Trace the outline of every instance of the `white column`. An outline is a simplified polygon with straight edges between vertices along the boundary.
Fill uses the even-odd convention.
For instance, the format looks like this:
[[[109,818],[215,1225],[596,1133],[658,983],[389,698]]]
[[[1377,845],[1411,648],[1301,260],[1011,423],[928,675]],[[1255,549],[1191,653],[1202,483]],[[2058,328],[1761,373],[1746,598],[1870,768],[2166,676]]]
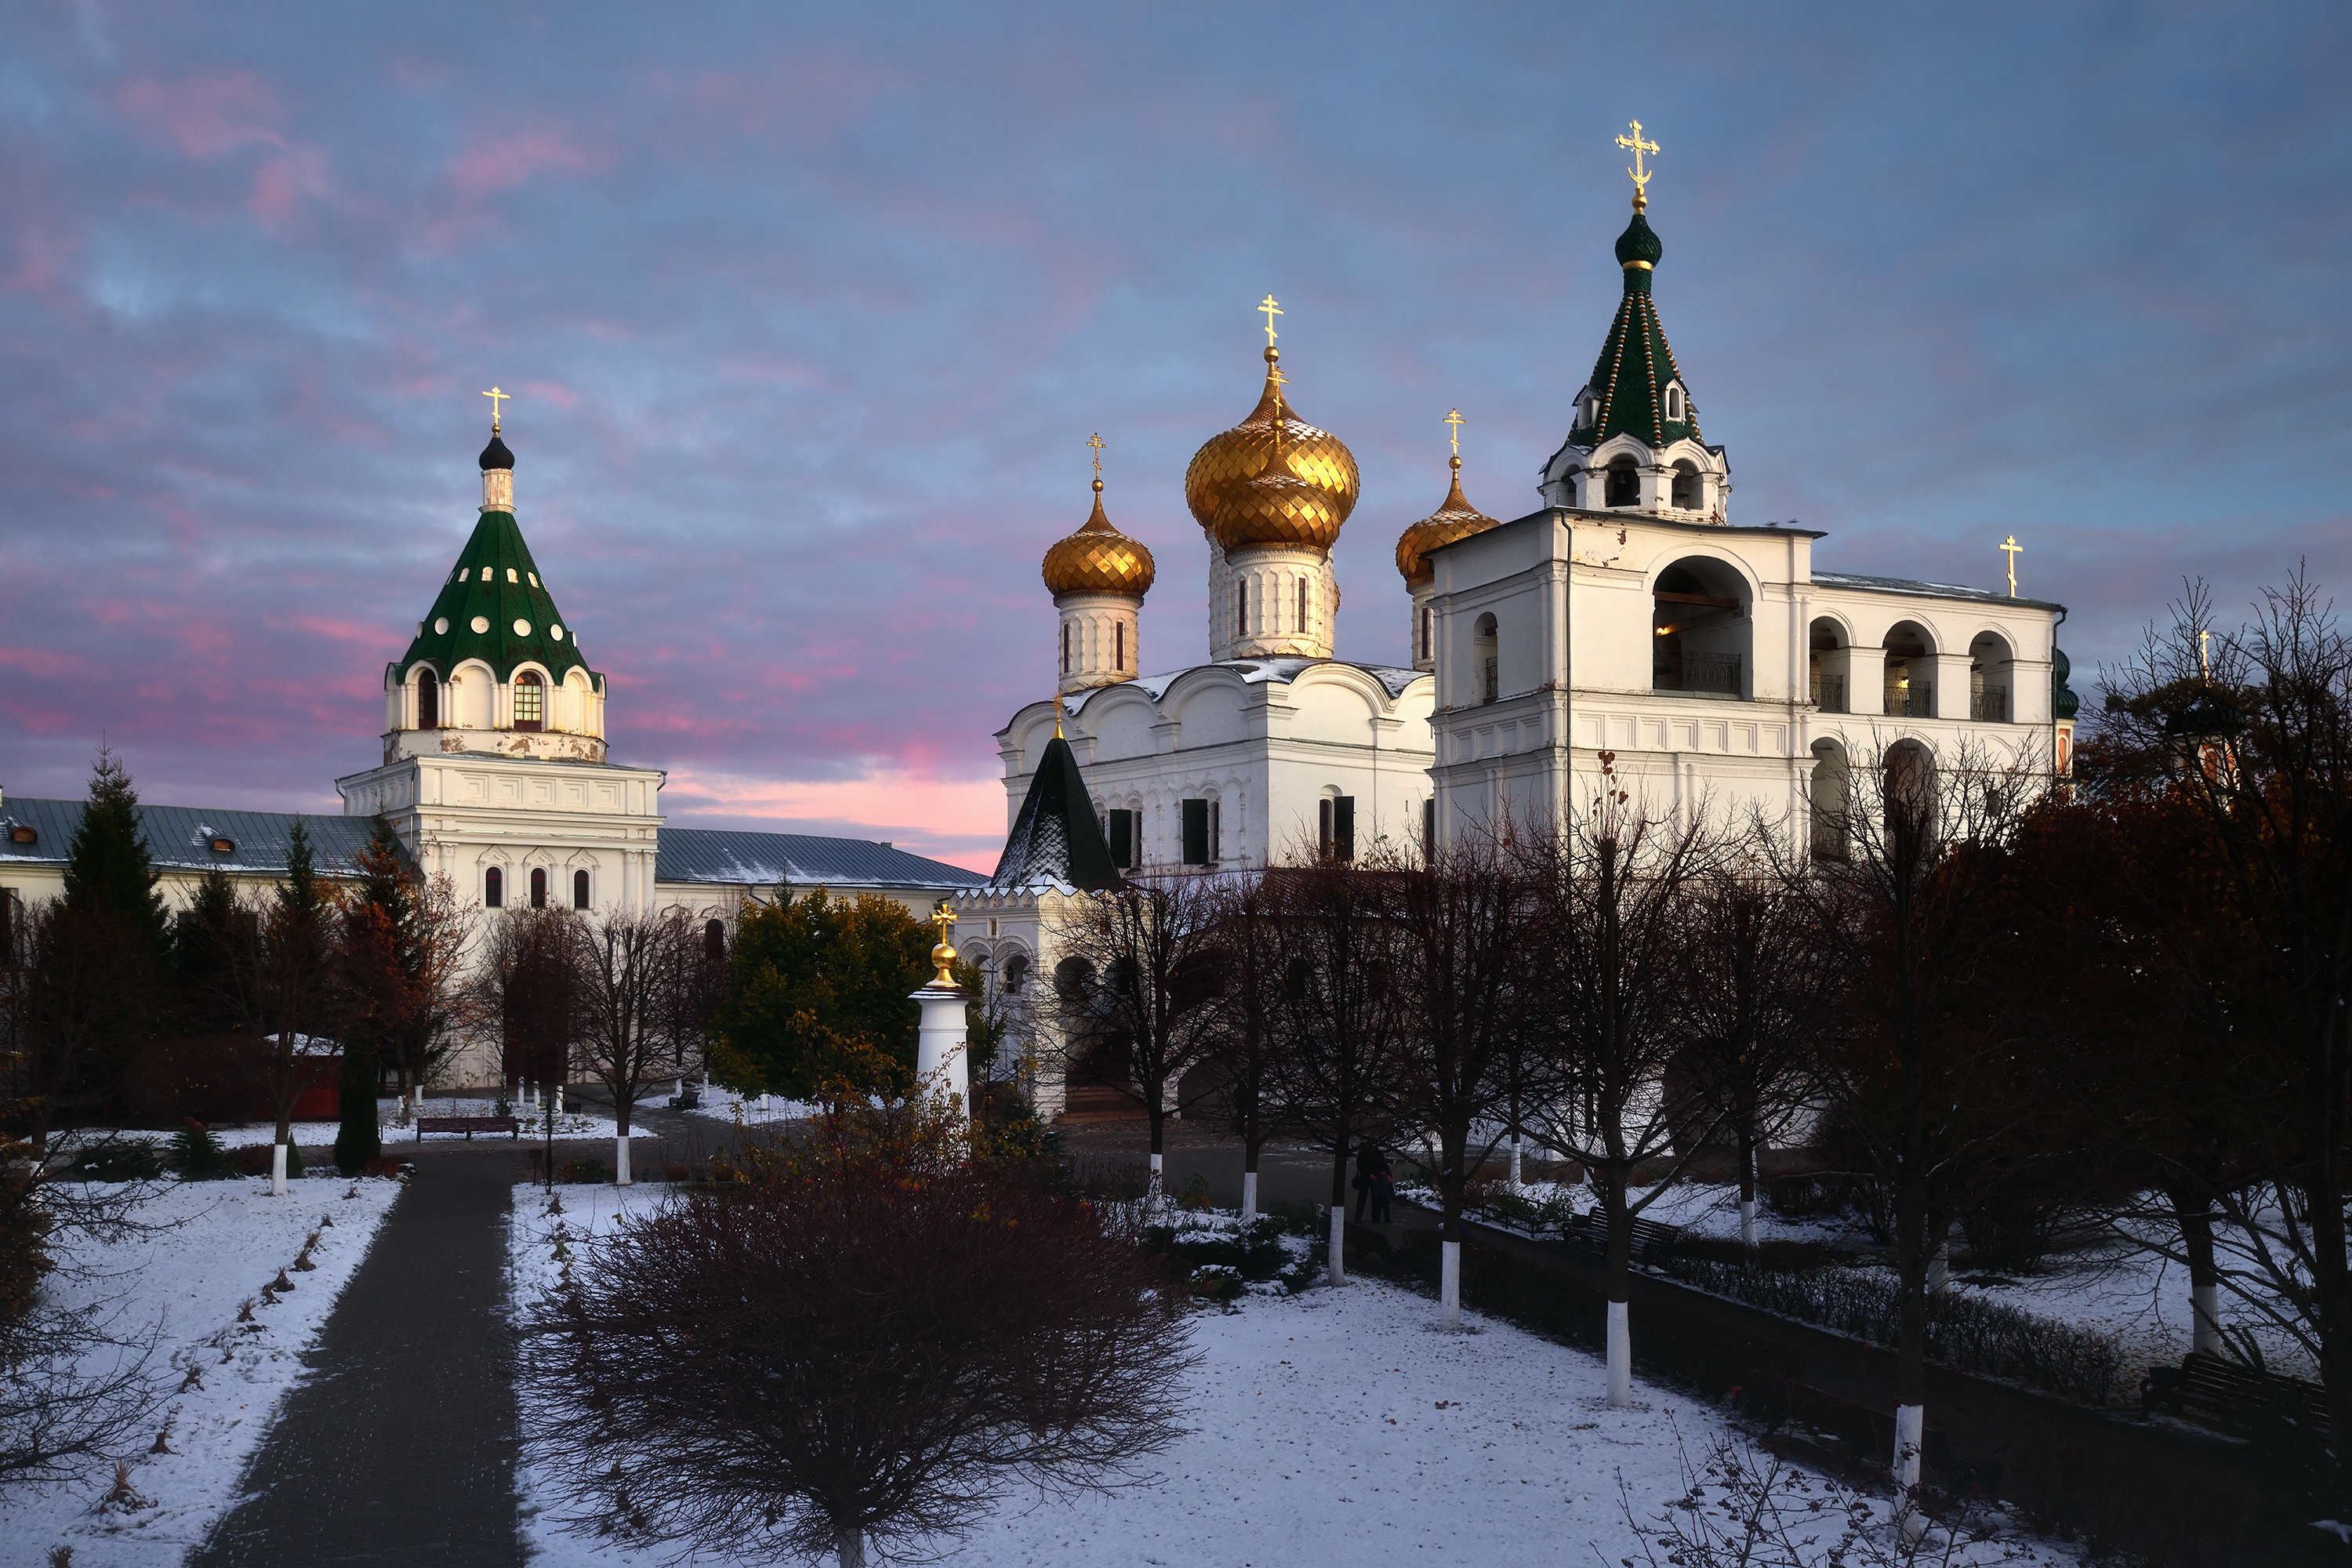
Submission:
[[[921,987],[910,996],[921,1008],[916,1076],[926,1092],[948,1094],[962,1101],[969,1112],[968,1065],[966,1059],[966,995],[960,986],[934,983]]]

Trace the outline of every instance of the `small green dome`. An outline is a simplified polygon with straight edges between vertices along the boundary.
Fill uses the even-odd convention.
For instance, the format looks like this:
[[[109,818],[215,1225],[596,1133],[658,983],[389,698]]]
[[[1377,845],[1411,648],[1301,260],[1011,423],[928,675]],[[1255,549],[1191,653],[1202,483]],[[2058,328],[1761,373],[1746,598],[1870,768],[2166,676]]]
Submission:
[[[2071,671],[2071,662],[2063,651],[2053,645],[2051,660],[2053,709],[2053,718],[2062,721],[2073,721],[2077,717],[2080,699],[2066,686]]]
[[[1663,244],[1638,210],[1615,245],[1614,253],[1622,267],[1630,262],[1643,262],[1654,267],[1663,258]]]

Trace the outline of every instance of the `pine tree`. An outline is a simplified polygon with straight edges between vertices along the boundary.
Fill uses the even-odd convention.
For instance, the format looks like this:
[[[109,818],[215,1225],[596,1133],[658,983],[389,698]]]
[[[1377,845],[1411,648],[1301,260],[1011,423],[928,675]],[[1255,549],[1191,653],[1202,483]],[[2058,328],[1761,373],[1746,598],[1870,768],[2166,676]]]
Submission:
[[[377,1094],[381,1073],[380,1037],[398,1025],[398,1007],[386,1003],[405,989],[404,935],[410,925],[414,889],[396,839],[380,820],[355,867],[359,876],[354,897],[346,910],[343,951],[342,1058],[340,1083],[340,1126],[334,1152],[339,1170],[355,1175],[381,1155],[381,1132],[377,1119]]]
[[[118,920],[143,938],[147,950],[160,960],[165,951],[168,932],[163,904],[157,889],[160,878],[143,839],[138,815],[138,796],[129,774],[114,752],[100,746],[83,813],[70,843],[63,876],[64,903],[77,912],[94,913]]]
[[[235,1033],[244,1023],[232,980],[238,963],[239,910],[234,887],[224,869],[216,866],[206,868],[187,908],[178,912],[173,921],[171,954],[171,1027],[188,1036],[209,1036]]]

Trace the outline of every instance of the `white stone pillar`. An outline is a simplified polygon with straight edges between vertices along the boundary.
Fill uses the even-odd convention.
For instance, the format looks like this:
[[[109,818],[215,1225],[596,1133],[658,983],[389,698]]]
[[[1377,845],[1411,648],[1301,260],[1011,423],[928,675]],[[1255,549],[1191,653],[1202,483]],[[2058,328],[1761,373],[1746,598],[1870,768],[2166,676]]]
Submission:
[[[970,1107],[966,1043],[966,994],[960,986],[934,982],[910,994],[921,1009],[916,1071],[926,1092],[943,1093],[962,1100],[968,1114]]]

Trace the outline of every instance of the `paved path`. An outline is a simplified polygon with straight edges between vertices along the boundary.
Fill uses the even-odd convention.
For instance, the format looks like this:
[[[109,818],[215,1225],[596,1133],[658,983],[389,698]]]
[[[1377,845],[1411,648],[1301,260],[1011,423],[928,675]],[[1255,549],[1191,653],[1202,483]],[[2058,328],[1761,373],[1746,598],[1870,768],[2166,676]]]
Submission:
[[[311,1374],[293,1391],[244,1479],[246,1494],[187,1562],[194,1568],[386,1563],[522,1564],[513,1469],[518,1433],[503,1304],[507,1252],[504,1230],[514,1179],[513,1151],[434,1150],[392,1209],[306,1361]]]

